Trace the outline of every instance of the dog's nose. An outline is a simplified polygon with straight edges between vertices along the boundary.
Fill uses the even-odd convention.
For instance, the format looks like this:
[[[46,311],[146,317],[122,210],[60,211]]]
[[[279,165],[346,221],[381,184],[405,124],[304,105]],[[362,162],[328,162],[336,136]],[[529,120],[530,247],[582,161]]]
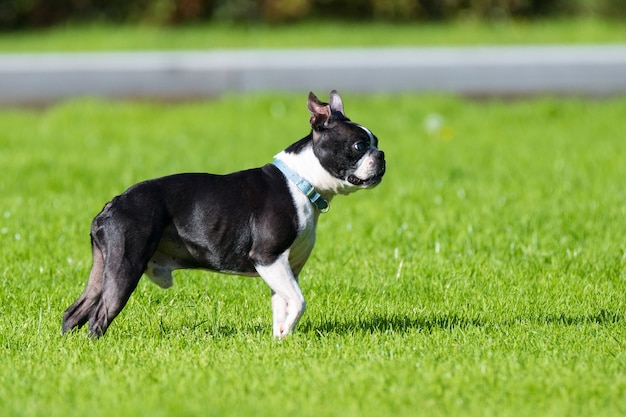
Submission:
[[[379,150],[376,150],[373,155],[374,161],[375,159],[377,166],[378,164],[378,175],[382,175],[381,176],[385,173],[386,169],[386,162],[384,156],[384,152]]]

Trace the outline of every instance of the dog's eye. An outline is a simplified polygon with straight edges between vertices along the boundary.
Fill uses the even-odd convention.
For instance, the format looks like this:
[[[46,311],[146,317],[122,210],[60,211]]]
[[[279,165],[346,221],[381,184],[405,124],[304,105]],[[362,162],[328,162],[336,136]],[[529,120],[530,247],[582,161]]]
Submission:
[[[367,143],[362,141],[354,144],[354,149],[360,152],[362,152],[366,150],[369,147]]]

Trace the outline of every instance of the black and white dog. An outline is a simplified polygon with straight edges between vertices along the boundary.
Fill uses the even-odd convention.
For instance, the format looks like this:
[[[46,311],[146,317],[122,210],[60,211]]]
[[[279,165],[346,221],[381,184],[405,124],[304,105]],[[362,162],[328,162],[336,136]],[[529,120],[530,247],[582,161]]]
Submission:
[[[307,99],[312,132],[275,156],[274,162],[258,168],[222,175],[191,173],[168,176],[138,183],[108,203],[92,222],[91,235],[93,263],[86,289],[76,302],[63,313],[63,333],[89,322],[89,335],[96,337],[103,335],[127,302],[143,273],[162,288],[173,285],[172,271],[178,269],[197,268],[239,275],[259,276],[271,287],[274,337],[283,338],[293,331],[305,309],[305,301],[298,284],[298,276],[314,247],[316,226],[319,214],[328,210],[330,201],[335,194],[347,194],[362,188],[371,188],[380,183],[385,170],[384,153],[378,149],[378,139],[367,129],[345,117],[341,96],[332,90],[329,104],[321,102],[312,92]]]

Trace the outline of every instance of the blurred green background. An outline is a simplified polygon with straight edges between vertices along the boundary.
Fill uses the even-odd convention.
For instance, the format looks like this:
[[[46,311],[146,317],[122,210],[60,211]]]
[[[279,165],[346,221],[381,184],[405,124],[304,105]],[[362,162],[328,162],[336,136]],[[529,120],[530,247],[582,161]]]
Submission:
[[[147,23],[165,25],[175,25],[206,21],[237,22],[285,23],[332,18],[347,21],[445,21],[463,19],[495,20],[576,17],[593,17],[619,19],[626,16],[626,0],[68,0],[0,0],[0,29],[5,31],[39,27],[46,27],[69,23],[99,22],[108,23]]]

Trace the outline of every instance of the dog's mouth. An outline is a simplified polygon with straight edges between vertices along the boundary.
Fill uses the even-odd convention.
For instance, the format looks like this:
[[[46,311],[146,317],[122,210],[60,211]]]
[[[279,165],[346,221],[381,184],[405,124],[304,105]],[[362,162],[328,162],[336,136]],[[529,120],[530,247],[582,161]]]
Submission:
[[[354,175],[349,175],[346,180],[352,185],[364,188],[369,188],[373,187],[377,185],[381,182],[386,169],[384,163],[377,172],[373,175],[365,179],[362,179]]]

